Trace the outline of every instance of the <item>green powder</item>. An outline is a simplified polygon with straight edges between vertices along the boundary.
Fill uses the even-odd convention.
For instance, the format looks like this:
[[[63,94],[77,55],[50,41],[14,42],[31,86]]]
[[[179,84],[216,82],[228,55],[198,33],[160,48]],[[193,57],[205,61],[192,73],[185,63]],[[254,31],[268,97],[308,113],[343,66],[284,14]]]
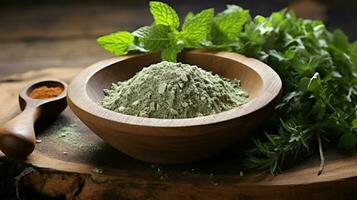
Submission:
[[[224,111],[240,106],[248,101],[248,94],[240,88],[240,80],[232,80],[213,74],[198,67],[180,63],[175,63],[163,61],[163,62],[152,65],[143,69],[130,79],[123,82],[113,83],[109,89],[104,90],[104,98],[101,103],[102,107],[124,114],[144,117],[172,119],[179,118],[190,118],[218,113]]]
[[[61,140],[65,143],[72,146],[79,148],[80,150],[87,151],[95,151],[100,149],[100,147],[95,143],[91,141],[85,141],[81,136],[82,134],[78,131],[78,127],[77,124],[73,123],[72,124],[66,125],[61,125],[61,129],[57,127],[55,132],[56,134],[56,139],[60,139]]]

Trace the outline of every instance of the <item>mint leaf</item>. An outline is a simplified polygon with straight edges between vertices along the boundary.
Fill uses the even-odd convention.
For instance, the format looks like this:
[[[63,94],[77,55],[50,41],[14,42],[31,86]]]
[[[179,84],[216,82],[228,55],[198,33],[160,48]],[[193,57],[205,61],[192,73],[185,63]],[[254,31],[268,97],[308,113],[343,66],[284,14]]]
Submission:
[[[139,53],[141,52],[146,53],[150,52],[148,50],[144,48],[139,44],[140,45],[134,44],[132,44],[128,47],[127,52],[134,53]]]
[[[236,39],[239,32],[241,32],[242,28],[242,27],[248,19],[249,13],[250,12],[246,10],[242,10],[239,6],[229,5],[231,6],[227,6],[227,9],[221,13],[216,16],[213,20],[212,33],[212,39],[214,43],[216,43],[220,44],[235,40]]]
[[[357,118],[353,120],[352,123],[352,129],[355,130],[357,129]]]
[[[136,37],[141,38],[147,37],[150,33],[152,29],[152,26],[144,26],[140,28],[131,33],[132,35]]]
[[[173,29],[177,29],[179,26],[179,18],[175,10],[168,5],[168,4],[156,1],[151,1],[150,4],[150,11],[153,16],[155,24],[158,25],[163,25],[171,27]]]
[[[142,27],[132,33],[136,37],[137,37],[145,49],[151,52],[161,52],[161,60],[176,62],[176,58],[177,54],[183,50],[184,46],[183,41],[177,41],[176,35],[172,33],[170,27],[162,25],[155,25],[149,26]]]
[[[345,133],[347,134],[342,135],[339,140],[338,147],[342,149],[348,150],[353,148],[356,144],[357,143],[357,139],[356,135],[349,133]]]
[[[185,22],[191,18],[194,17],[194,13],[190,11],[186,14],[184,21],[185,21]]]
[[[340,30],[337,30],[333,32],[333,44],[338,48],[345,51],[348,47],[349,43],[348,45],[348,39],[346,35]]]
[[[232,4],[230,4],[226,5],[227,8],[222,12],[220,14],[224,13],[226,14],[238,12],[244,11],[240,6]]]
[[[353,42],[355,43],[350,44],[349,56],[351,57],[352,65],[357,66],[357,41]],[[357,68],[355,67],[353,72],[356,73],[357,73]]]
[[[140,28],[132,33],[135,36],[139,38],[139,39],[142,43],[144,48],[152,52],[158,52],[166,48],[169,44],[171,39],[169,38],[170,28],[166,26],[160,25],[156,25],[152,26],[147,26]]]
[[[177,61],[177,54],[183,50],[184,48],[184,44],[180,42],[177,43],[169,46],[168,47],[168,48],[162,50],[161,53],[161,59],[166,61],[175,62]]]
[[[273,30],[272,25],[272,23],[266,18],[262,16],[258,15],[254,18],[254,22],[258,24],[259,24],[259,25],[255,27],[256,31],[259,31],[260,34],[263,35],[268,33]]]
[[[277,26],[284,22],[284,13],[280,12],[273,12],[270,17],[270,22],[271,20],[272,24]]]
[[[97,39],[97,43],[102,47],[108,51],[116,55],[122,55],[127,53],[127,50],[130,45],[134,42],[134,36],[132,35],[128,32],[117,32],[108,35],[102,36]]]
[[[191,17],[186,17],[186,19],[183,25],[182,32],[184,38],[190,43],[197,44],[204,40],[209,33],[210,28],[212,21],[214,13],[214,9],[206,9],[195,15],[189,16]]]

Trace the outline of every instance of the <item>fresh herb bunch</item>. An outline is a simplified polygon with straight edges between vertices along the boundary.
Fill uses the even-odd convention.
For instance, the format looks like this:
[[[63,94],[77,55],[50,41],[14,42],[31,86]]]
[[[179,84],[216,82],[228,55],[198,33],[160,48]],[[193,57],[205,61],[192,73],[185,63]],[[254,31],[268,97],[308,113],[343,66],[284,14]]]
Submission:
[[[276,107],[276,114],[266,128],[266,134],[254,140],[256,147],[248,152],[247,162],[249,166],[261,169],[268,169],[275,175],[318,149],[322,161],[319,173],[322,172],[324,159],[322,150],[324,146],[337,147],[341,149],[352,150],[357,146],[357,107],[356,103],[357,87],[357,42],[349,43],[345,34],[340,30],[330,33],[321,21],[316,21],[299,19],[290,11],[284,10],[272,13],[270,17],[257,16],[253,18],[249,15],[249,11],[234,5],[228,5],[226,10],[214,16],[214,9],[206,9],[196,14],[189,12],[186,16],[180,31],[180,21],[178,15],[169,5],[160,2],[150,1],[150,10],[155,22],[150,26],[144,26],[133,32],[119,32],[97,38],[98,43],[105,49],[116,55],[121,55],[138,52],[160,52],[162,60],[175,62],[177,54],[185,49],[202,48],[236,52],[259,59],[273,68],[283,80],[283,96],[281,101]]]

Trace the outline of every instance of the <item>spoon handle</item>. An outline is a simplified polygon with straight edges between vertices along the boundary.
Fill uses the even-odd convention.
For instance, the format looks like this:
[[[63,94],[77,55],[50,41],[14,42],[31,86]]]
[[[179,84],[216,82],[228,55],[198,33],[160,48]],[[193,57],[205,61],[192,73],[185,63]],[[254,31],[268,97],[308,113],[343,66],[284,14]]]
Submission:
[[[26,158],[30,154],[31,154],[34,149],[35,145],[35,139],[34,124],[40,116],[40,108],[30,105],[25,108],[23,112],[18,115],[14,118],[7,122],[4,126],[0,128],[0,150],[9,157],[16,158]]]

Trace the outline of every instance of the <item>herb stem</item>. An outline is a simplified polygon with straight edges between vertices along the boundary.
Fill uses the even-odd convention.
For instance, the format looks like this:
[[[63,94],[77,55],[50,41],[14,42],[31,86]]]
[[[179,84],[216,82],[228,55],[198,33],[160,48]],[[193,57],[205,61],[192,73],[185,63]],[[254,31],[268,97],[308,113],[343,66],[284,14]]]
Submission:
[[[318,176],[321,175],[324,169],[325,164],[325,160],[323,151],[322,144],[321,136],[318,130],[317,132],[317,137],[319,150],[320,160],[320,166],[317,174]]]

